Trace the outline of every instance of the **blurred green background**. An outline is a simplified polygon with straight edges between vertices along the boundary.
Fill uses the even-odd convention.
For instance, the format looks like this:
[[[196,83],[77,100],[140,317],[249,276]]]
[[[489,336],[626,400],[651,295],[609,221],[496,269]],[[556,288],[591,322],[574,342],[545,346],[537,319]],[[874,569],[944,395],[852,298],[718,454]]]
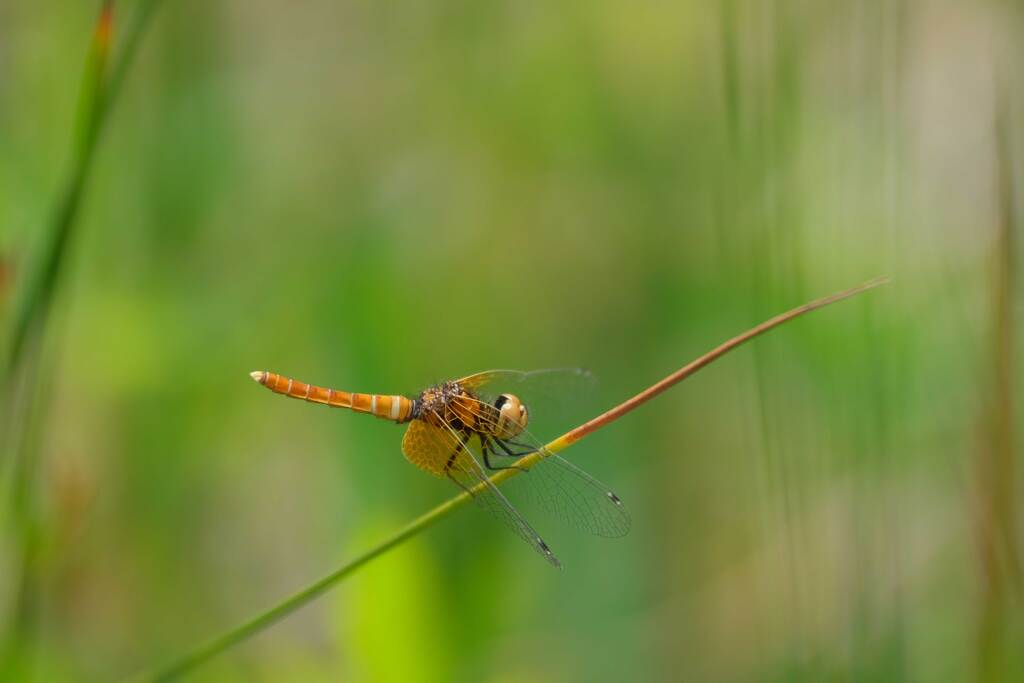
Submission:
[[[600,383],[574,403],[597,415],[736,333],[806,300],[888,273],[892,284],[775,330],[566,452],[568,457],[614,487],[633,512],[633,532],[618,541],[586,537],[543,517],[532,520],[566,565],[559,573],[481,512],[467,508],[363,569],[310,606],[194,673],[194,681],[839,681],[1024,680],[1018,387],[1021,64],[1022,15],[1014,3],[937,0],[721,2],[234,2],[162,2],[109,117],[62,272],[35,379],[7,393],[1,466],[0,631],[9,676],[38,681],[111,681],[168,660],[325,574],[454,492],[405,462],[397,426],[274,396],[252,384],[246,373],[264,368],[339,389],[395,393],[491,367],[588,366]],[[68,167],[82,73],[99,2],[0,3],[0,317],[9,331],[24,284],[36,266]],[[129,2],[115,4],[115,42],[132,10]]]

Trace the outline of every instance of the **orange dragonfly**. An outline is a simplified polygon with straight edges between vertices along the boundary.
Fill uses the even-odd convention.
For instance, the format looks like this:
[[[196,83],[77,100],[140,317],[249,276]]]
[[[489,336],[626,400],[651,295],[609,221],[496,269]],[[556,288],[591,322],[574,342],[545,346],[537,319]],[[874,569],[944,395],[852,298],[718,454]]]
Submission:
[[[531,412],[520,395],[527,397],[533,387],[558,386],[561,377],[578,378],[587,374],[577,369],[525,372],[506,370],[488,371],[431,386],[414,398],[398,395],[352,393],[311,385],[268,371],[251,372],[251,377],[262,386],[289,397],[370,414],[401,424],[408,423],[401,449],[410,463],[438,477],[446,477],[473,496],[475,501],[507,526],[556,567],[562,566],[547,544],[488,477],[488,472],[517,467],[516,461],[535,452],[543,456],[514,481],[526,480],[526,486],[516,487],[550,513],[573,527],[604,537],[624,536],[630,528],[630,516],[619,497],[596,479],[549,450],[527,430]]]

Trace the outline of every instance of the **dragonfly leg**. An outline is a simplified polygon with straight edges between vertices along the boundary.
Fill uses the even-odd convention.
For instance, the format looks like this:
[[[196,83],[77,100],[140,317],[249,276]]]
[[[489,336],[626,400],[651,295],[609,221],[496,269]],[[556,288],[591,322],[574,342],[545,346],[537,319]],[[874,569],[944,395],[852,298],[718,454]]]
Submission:
[[[524,471],[528,471],[529,469],[516,464],[505,466],[501,466],[493,465],[490,461],[490,456],[493,452],[491,447],[489,447],[492,441],[500,447],[505,453],[504,457],[509,457],[517,459],[533,451],[528,451],[524,453],[513,453],[504,442],[498,439],[487,439],[484,443],[482,448],[486,465],[490,470],[517,469]],[[497,452],[492,454],[499,455]]]
[[[521,456],[527,455],[536,451],[537,449],[527,444],[522,443],[511,440],[509,440],[503,443],[510,444],[517,447],[527,449],[522,452],[514,455]]]
[[[471,496],[473,496],[471,489],[465,485],[453,476],[450,468],[446,468],[445,471],[447,477],[456,484],[467,493]]]
[[[444,466],[444,472],[447,477],[464,489],[467,493],[471,493],[469,489],[454,477],[451,475],[451,468],[456,459],[466,446],[466,440],[460,439],[459,443],[448,458]]]

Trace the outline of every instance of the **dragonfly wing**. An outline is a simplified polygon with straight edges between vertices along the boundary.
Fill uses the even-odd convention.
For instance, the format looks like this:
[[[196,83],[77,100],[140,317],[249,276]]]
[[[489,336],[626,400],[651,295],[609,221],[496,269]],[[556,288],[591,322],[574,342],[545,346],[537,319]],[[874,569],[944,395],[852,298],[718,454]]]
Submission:
[[[504,495],[489,479],[479,461],[477,447],[435,415],[436,421],[416,420],[412,424],[419,422],[417,441],[421,442],[417,453],[430,453],[433,461],[441,461],[442,473],[471,495],[476,503],[496,518],[531,546],[555,567],[561,567],[560,562],[540,536],[513,506]]]
[[[601,482],[559,455],[546,451],[542,460],[522,475],[522,482],[512,481],[511,485],[524,492],[524,496],[533,498],[542,508],[568,525],[601,537],[620,537],[626,535],[631,527],[631,518],[627,508],[618,496]]]
[[[523,371],[504,369],[494,369],[476,373],[462,378],[456,381],[465,387],[475,389],[495,381],[500,381],[506,383],[513,384],[519,381],[530,372]]]
[[[505,369],[497,369],[480,372],[457,380],[462,386],[475,390],[483,390],[488,387],[494,386],[500,389],[497,393],[520,390],[524,387],[535,387],[543,391],[549,389],[556,390],[584,388],[593,383],[593,374],[584,368],[566,367],[525,371]]]
[[[579,368],[555,368],[529,371],[505,370],[489,370],[458,380],[461,385],[483,401],[493,404],[500,395],[506,393],[515,395],[528,407],[533,432],[543,435],[554,435],[589,418],[596,384],[595,378],[589,371]]]
[[[617,495],[601,482],[567,460],[548,450],[529,432],[525,430],[513,439],[493,444],[491,462],[500,468],[514,465],[516,460],[535,451],[541,453],[542,458],[516,478],[509,481],[505,486],[514,499],[522,498],[535,503],[546,512],[572,527],[603,537],[619,537],[627,534],[632,524],[628,510]],[[480,400],[467,397],[456,399],[464,404],[455,412],[471,412],[484,422],[494,418],[495,413],[473,403]],[[496,429],[496,425],[481,425]]]

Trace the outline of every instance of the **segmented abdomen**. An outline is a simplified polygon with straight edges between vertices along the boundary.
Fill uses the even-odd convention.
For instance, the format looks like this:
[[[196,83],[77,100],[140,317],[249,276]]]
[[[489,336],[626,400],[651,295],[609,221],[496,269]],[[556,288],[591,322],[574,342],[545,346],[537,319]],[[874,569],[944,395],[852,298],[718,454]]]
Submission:
[[[379,418],[402,422],[408,419],[412,411],[412,401],[404,396],[396,395],[383,395],[345,392],[308,384],[269,371],[256,371],[249,374],[253,379],[276,393],[303,400],[337,407],[348,408],[358,412],[373,414]]]

